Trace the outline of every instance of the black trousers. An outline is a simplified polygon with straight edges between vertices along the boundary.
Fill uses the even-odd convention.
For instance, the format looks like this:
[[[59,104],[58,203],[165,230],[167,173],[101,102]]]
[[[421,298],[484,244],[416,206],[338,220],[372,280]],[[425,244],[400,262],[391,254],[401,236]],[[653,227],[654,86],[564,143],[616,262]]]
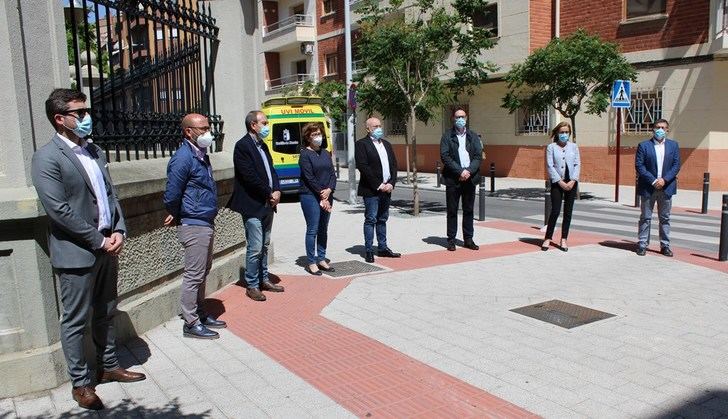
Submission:
[[[578,182],[576,182],[571,190],[566,191],[561,188],[558,183],[553,183],[551,187],[551,212],[548,220],[548,224],[545,239],[552,239],[553,234],[557,220],[561,210],[561,202],[564,201],[564,212],[562,224],[561,238],[567,240],[572,216],[573,206],[577,190]]]
[[[475,185],[469,180],[465,182],[459,182],[454,185],[446,185],[447,226],[447,237],[449,241],[455,240],[457,233],[457,218],[460,201],[462,198],[463,212],[462,227],[464,240],[468,240],[473,238],[474,232],[473,222],[475,193]]]

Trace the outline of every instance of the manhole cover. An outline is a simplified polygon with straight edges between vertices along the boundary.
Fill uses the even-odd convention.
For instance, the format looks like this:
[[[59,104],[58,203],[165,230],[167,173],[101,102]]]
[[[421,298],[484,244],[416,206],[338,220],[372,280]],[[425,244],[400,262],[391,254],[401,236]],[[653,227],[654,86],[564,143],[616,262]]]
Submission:
[[[569,329],[593,322],[609,318],[616,315],[557,300],[552,300],[546,302],[535,304],[510,310],[510,311]]]
[[[333,277],[343,277],[372,272],[384,271],[385,269],[377,266],[359,261],[351,260],[353,261],[348,261],[336,262],[329,264],[335,268],[335,272],[325,272],[326,275]]]

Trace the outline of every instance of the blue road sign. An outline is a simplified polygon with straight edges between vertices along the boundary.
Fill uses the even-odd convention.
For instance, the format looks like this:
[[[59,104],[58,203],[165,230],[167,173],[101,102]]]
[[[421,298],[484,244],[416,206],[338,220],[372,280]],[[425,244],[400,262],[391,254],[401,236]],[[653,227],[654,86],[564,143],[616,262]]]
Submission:
[[[611,99],[611,106],[615,108],[630,108],[631,104],[630,96],[631,92],[631,82],[627,80],[616,80],[613,85]]]

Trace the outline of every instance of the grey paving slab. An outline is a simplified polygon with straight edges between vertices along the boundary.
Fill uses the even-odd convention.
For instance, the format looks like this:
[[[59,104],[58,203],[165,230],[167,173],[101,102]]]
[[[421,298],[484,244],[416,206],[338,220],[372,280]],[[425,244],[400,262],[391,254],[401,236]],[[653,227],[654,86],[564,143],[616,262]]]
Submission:
[[[488,385],[498,395],[517,403],[519,392],[538,395],[520,406],[537,413],[551,416],[536,401],[548,401],[578,414],[597,417],[602,413],[616,417],[637,416],[654,406],[658,408],[671,400],[681,399],[698,387],[723,385],[719,374],[728,374],[728,362],[716,363],[725,353],[712,337],[728,333],[728,276],[723,273],[665,258],[640,258],[629,252],[594,245],[571,248],[567,263],[548,252],[540,252],[388,274],[386,293],[372,278],[358,278],[323,310],[323,316],[393,347],[412,357],[475,385]],[[558,299],[615,314],[613,318],[566,330],[511,313],[507,310],[548,299]],[[390,314],[390,292],[416,310],[411,316],[421,321],[398,322],[399,332],[396,338],[383,331],[401,312]],[[437,286],[442,277],[449,278],[446,291]],[[556,277],[523,272],[560,272]],[[414,339],[405,338],[421,331],[428,335]],[[592,386],[591,394],[582,393],[581,388]],[[375,307],[379,310],[363,310],[359,307]],[[482,272],[499,272],[490,277]],[[479,350],[480,357],[468,356]],[[702,372],[713,368],[712,374]]]
[[[56,410],[49,394],[41,397],[21,400],[15,400],[15,411],[18,417],[22,418],[29,417],[47,417],[55,414]]]

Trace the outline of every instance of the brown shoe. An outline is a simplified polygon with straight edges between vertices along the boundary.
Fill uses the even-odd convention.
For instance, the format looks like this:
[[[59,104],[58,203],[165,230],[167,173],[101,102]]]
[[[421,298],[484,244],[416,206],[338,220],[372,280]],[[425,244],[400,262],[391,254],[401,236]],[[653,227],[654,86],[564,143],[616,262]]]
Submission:
[[[246,291],[246,295],[251,299],[255,301],[265,301],[266,299],[265,295],[261,293],[261,291],[257,288],[247,288]]]
[[[72,396],[75,401],[77,401],[78,405],[83,408],[93,410],[100,410],[104,408],[103,404],[99,397],[96,395],[95,391],[92,387],[88,386],[83,386],[81,387],[76,387],[72,389]]]
[[[129,371],[122,368],[118,368],[111,371],[99,371],[97,374],[97,380],[99,384],[111,382],[124,382],[124,383],[141,381],[146,379],[145,374]]]
[[[264,281],[260,283],[260,288],[262,291],[279,292],[284,292],[284,288],[285,287],[274,284],[269,281]]]

